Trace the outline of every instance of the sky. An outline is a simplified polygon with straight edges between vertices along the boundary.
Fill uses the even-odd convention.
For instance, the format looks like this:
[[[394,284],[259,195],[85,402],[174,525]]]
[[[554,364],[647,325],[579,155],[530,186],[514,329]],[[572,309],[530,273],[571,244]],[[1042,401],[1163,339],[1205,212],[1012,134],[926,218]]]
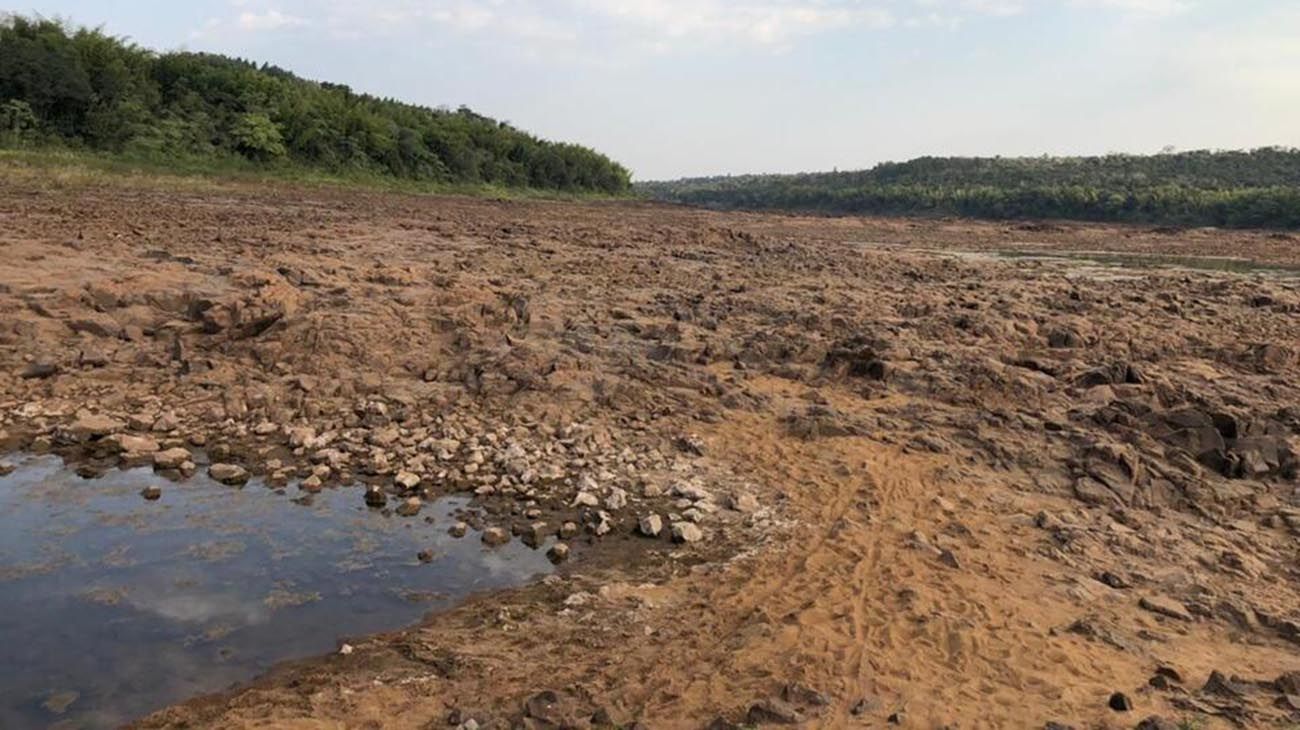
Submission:
[[[923,155],[1006,155],[1156,153],[1163,149],[1248,148],[1271,145],[1300,146],[1300,0],[186,0],[45,0],[34,6],[0,6],[97,27],[157,50],[211,51],[272,63],[308,78],[344,83],[361,91],[432,106],[466,106],[549,139],[577,142],[599,150],[628,166],[639,180],[722,174],[858,169]]]

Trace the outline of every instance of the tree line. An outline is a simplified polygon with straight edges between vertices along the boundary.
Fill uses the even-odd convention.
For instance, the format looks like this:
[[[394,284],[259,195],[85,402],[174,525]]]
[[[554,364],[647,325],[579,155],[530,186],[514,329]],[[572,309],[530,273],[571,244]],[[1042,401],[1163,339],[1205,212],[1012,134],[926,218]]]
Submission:
[[[630,172],[597,151],[578,145],[546,141],[465,108],[434,109],[354,92],[347,86],[303,79],[284,69],[214,54],[183,52],[156,53],[96,29],[74,28],[60,21],[12,15],[0,18],[0,147],[62,146],[161,161],[180,159],[236,159],[258,165],[290,165],[338,173],[356,172],[438,183],[483,184],[581,192],[623,193],[630,188]]]
[[[639,183],[636,190],[655,199],[722,209],[784,210],[836,214],[944,215],[1000,219],[1060,219],[1233,227],[1300,228],[1300,149],[1272,147],[1246,151],[1196,151],[1150,155],[1111,155],[1092,157],[991,158],[925,157],[902,163],[883,163],[869,170],[785,175],[744,175]]]

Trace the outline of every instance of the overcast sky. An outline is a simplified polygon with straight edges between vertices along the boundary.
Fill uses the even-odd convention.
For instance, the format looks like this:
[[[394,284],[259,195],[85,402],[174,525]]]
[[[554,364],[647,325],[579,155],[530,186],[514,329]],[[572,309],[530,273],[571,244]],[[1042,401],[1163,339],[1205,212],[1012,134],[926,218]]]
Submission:
[[[277,64],[310,78],[347,83],[355,89],[434,106],[463,104],[548,138],[580,142],[605,152],[631,168],[638,179],[731,173],[850,169],[922,155],[1022,155],[1158,151],[1167,145],[1182,149],[1300,145],[1300,0],[190,0],[186,2],[52,0],[11,10],[63,17],[157,48],[214,51]]]

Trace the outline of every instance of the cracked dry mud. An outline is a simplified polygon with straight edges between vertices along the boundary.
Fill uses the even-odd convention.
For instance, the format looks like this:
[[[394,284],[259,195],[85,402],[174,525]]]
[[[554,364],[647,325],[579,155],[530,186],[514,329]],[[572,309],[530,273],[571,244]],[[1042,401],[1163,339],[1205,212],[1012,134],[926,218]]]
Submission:
[[[233,485],[255,477],[306,493],[335,488],[418,521],[420,501],[453,491],[476,495],[464,520],[500,539],[560,542],[562,570],[534,586],[475,597],[408,630],[350,640],[351,652],[285,665],[241,688],[157,712],[139,727],[727,727],[775,723],[820,727],[1262,727],[1300,721],[1300,288],[1286,269],[1300,264],[1300,242],[1283,234],[724,214],[631,203],[508,202],[228,185],[170,189],[151,184],[50,187],[19,181],[0,190],[0,371],[4,445],[11,451],[58,451],[88,477],[122,464],[149,464],[179,482],[200,468]],[[1256,275],[1170,267],[1111,268],[1077,261],[961,254],[1004,250],[1243,256],[1276,268]]]

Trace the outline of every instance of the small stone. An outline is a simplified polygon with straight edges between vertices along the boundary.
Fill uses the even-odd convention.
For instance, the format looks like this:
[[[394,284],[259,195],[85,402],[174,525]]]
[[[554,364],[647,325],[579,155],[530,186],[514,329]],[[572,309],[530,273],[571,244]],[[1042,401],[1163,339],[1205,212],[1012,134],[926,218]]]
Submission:
[[[770,724],[795,724],[801,721],[799,713],[788,704],[772,697],[755,703],[749,708],[746,718],[747,722],[755,725]]]
[[[1133,708],[1133,704],[1130,698],[1122,692],[1115,692],[1110,697],[1108,701],[1108,707],[1112,710],[1118,712],[1130,712]]]
[[[416,515],[420,512],[422,505],[421,498],[412,496],[406,499],[397,507],[396,511],[398,515],[405,517],[412,517]]]
[[[422,479],[416,474],[406,471],[400,471],[394,479],[394,483],[398,486],[406,490],[411,490],[418,486]]]
[[[569,539],[579,534],[580,528],[578,524],[572,521],[566,521],[561,526],[559,530],[559,536],[563,539]]]
[[[250,476],[248,471],[241,466],[233,464],[223,463],[211,464],[207,472],[211,478],[223,484],[235,486],[241,485],[247,482]]]
[[[649,537],[656,537],[661,533],[663,526],[663,519],[657,514],[649,514],[640,519],[638,525],[638,531],[643,535]]]
[[[562,542],[558,542],[549,549],[547,553],[548,559],[553,563],[557,564],[565,561],[569,558],[570,550],[568,544]]]
[[[68,431],[76,438],[81,441],[105,437],[125,428],[125,423],[109,416],[102,414],[91,414],[82,412],[70,425]]]
[[[176,447],[157,452],[153,456],[153,462],[156,469],[178,469],[185,463],[191,461],[192,457],[191,453],[186,449],[182,447]]]
[[[7,476],[13,473],[17,468],[17,466],[11,462],[5,461],[0,462],[0,477]]]
[[[344,643],[340,646],[339,650],[339,654],[344,655],[349,655],[354,652],[354,647],[349,644]]]
[[[316,493],[321,491],[323,487],[323,483],[320,477],[313,474],[300,482],[299,488],[304,491],[311,493]]]
[[[105,442],[120,452],[151,455],[160,450],[159,442],[152,438],[127,434],[115,434],[106,438]]]
[[[524,544],[531,548],[535,549],[541,546],[545,540],[547,535],[547,523],[539,521],[530,524],[523,529],[521,533],[521,539]]]
[[[757,511],[760,507],[759,501],[752,494],[744,493],[732,495],[729,504],[731,509],[740,513],[749,514]]]
[[[417,559],[422,563],[429,563],[433,561],[434,557],[433,551],[429,549],[425,549],[417,552]]]
[[[152,501],[158,500],[162,495],[162,490],[159,486],[151,485],[152,486],[147,486],[141,490],[140,494],[145,500]]]
[[[366,505],[373,508],[383,508],[387,503],[387,496],[381,487],[372,484],[368,486],[364,495],[364,500]]]
[[[1139,600],[1139,606],[1145,610],[1174,619],[1191,622],[1193,618],[1189,611],[1182,603],[1166,597],[1155,596],[1157,597],[1144,597]]]
[[[1176,722],[1163,717],[1153,715],[1146,718],[1139,722],[1136,726],[1136,730],[1180,730],[1180,725]]]
[[[595,495],[588,492],[579,492],[575,497],[571,506],[576,507],[598,507],[600,503],[599,499]]]
[[[497,546],[506,544],[510,539],[510,534],[502,528],[496,527],[490,527],[483,531],[481,539],[484,544],[491,546]]]
[[[956,569],[960,569],[960,564],[954,552],[949,549],[942,549],[939,555],[939,561],[950,568]]]
[[[694,524],[689,522],[674,522],[671,527],[673,542],[684,543],[693,543],[701,541],[704,536],[702,530]]]
[[[21,372],[21,378],[26,379],[43,379],[51,377],[55,375],[59,372],[59,366],[55,362],[40,360],[27,364]]]
[[[458,538],[464,537],[468,531],[468,525],[464,522],[458,521],[451,526],[448,531],[451,536]]]

